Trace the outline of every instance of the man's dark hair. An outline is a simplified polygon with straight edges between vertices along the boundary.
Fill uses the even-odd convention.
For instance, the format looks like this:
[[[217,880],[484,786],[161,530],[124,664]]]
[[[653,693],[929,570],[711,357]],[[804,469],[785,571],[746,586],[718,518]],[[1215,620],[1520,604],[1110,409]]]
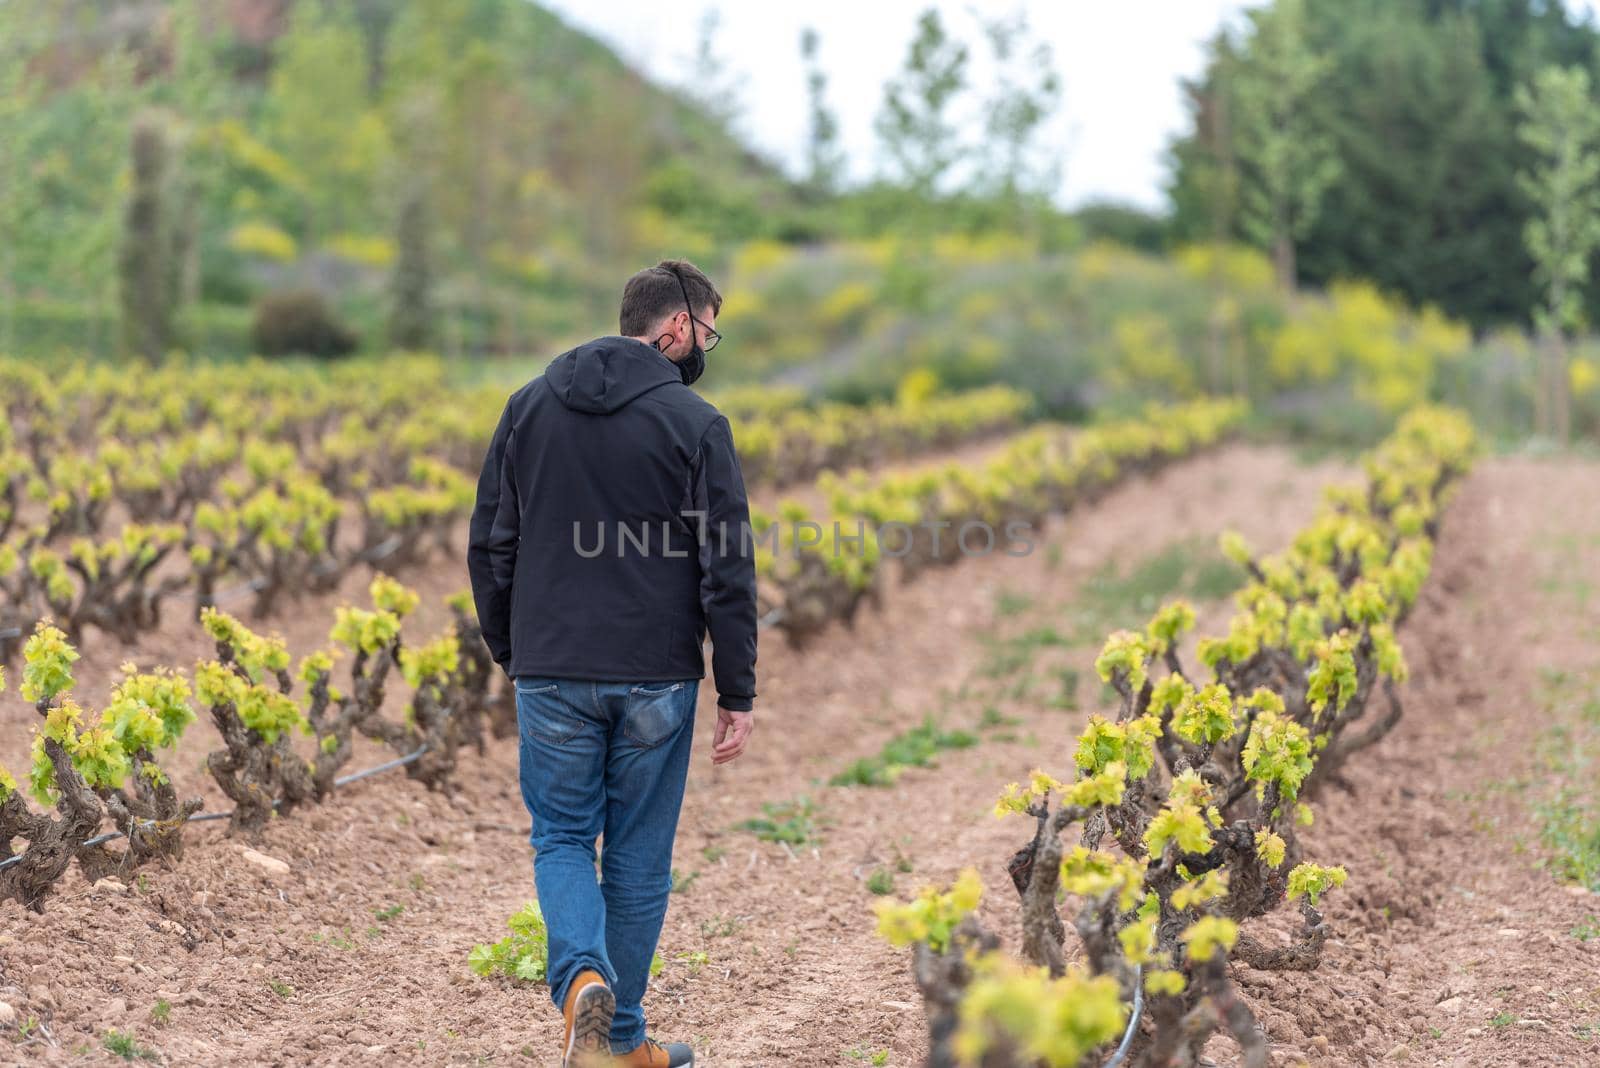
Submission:
[[[628,280],[623,291],[620,313],[620,335],[630,337],[642,337],[665,316],[682,309],[686,290],[695,313],[710,307],[713,314],[719,313],[724,299],[705,274],[687,260],[663,260],[655,266],[639,271]]]

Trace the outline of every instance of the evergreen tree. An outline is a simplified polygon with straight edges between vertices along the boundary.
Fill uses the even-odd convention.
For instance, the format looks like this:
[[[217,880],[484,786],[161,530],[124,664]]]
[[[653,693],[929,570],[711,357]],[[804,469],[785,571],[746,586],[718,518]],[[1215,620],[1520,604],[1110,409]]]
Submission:
[[[1591,65],[1600,36],[1592,23],[1578,21],[1564,4],[1533,0],[1304,0],[1305,47],[1331,65],[1304,113],[1314,132],[1331,147],[1340,165],[1307,232],[1295,242],[1296,273],[1305,284],[1324,285],[1338,278],[1365,277],[1417,304],[1432,304],[1479,327],[1529,320],[1539,298],[1521,236],[1531,209],[1514,178],[1519,145],[1514,90],[1544,65]],[[1219,34],[1211,45],[1204,74],[1186,85],[1194,123],[1170,148],[1172,229],[1175,240],[1191,242],[1226,236],[1265,242],[1237,213],[1226,190],[1232,159],[1247,186],[1252,183],[1233,85],[1236,73],[1254,63],[1252,38]],[[1600,286],[1589,285],[1584,296],[1591,313],[1600,314]]]
[[[1365,277],[1416,304],[1437,303],[1454,315],[1480,323],[1522,318],[1529,304],[1531,263],[1520,251],[1520,201],[1511,177],[1516,153],[1507,112],[1496,100],[1493,76],[1484,61],[1481,32],[1472,18],[1453,14],[1431,22],[1401,4],[1339,29],[1334,41],[1336,70],[1322,116],[1341,161],[1341,174],[1329,190],[1321,216],[1304,242],[1300,275],[1309,282],[1323,285],[1340,278]]]

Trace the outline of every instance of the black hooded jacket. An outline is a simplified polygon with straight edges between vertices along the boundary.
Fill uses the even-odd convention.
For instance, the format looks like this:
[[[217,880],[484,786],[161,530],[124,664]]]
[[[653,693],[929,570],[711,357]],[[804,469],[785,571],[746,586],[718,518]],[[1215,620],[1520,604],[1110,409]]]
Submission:
[[[709,627],[719,704],[733,711],[752,709],[757,639],[755,577],[746,495],[727,419],[684,384],[677,366],[644,341],[614,336],[591,341],[556,358],[543,373],[511,396],[491,441],[479,481],[467,557],[476,608],[488,649],[508,675],[647,682],[704,677],[702,643]]]

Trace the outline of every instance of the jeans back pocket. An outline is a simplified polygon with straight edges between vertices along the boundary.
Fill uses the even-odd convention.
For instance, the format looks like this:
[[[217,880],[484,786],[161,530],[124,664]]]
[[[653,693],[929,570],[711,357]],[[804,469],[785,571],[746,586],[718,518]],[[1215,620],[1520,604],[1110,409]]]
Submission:
[[[561,745],[572,739],[582,728],[582,722],[561,698],[558,683],[517,678],[515,688],[519,728],[525,738],[530,735],[535,739],[553,745]]]
[[[693,708],[696,688],[692,682],[680,681],[669,683],[648,683],[631,686],[627,695],[622,732],[640,747],[652,748],[672,737],[684,724]]]

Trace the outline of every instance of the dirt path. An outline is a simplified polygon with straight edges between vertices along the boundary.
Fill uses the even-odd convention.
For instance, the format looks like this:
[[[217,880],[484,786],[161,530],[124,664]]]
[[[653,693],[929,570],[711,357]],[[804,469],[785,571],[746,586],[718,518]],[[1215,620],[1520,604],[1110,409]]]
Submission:
[[[999,787],[1038,765],[1061,765],[1099,690],[1087,672],[1094,648],[1058,642],[1047,653],[1078,671],[1080,710],[1064,708],[1059,684],[1009,701],[975,747],[945,754],[938,770],[908,770],[891,789],[827,787],[825,779],[897,733],[942,710],[949,726],[974,726],[985,698],[961,694],[1040,621],[1059,617],[1111,559],[1128,568],[1175,545],[1234,526],[1263,546],[1282,542],[1308,518],[1332,467],[1302,467],[1284,450],[1235,446],[1170,468],[1054,525],[1031,557],[974,559],[891,591],[885,611],[824,635],[801,653],[769,638],[762,647],[762,712],[752,753],[729,769],[709,766],[712,694],[703,692],[697,749],[675,860],[689,886],[674,898],[661,946],[667,965],[646,1004],[655,1032],[694,1041],[705,1066],[838,1065],[888,1049],[890,1064],[914,1065],[923,1049],[922,1019],[902,955],[873,937],[867,878],[882,867],[902,893],[977,861],[991,889],[1004,887],[1000,868],[1018,833],[988,814]],[[499,936],[504,919],[533,893],[524,814],[515,785],[515,748],[506,745],[485,759],[467,758],[456,797],[433,796],[401,778],[376,780],[270,829],[259,849],[290,864],[288,876],[272,877],[241,858],[239,845],[206,828],[175,871],[153,871],[129,895],[94,891],[73,874],[42,918],[0,905],[0,999],[44,1020],[58,1045],[13,1047],[35,1062],[109,1059],[97,1050],[108,1028],[131,1032],[174,1064],[548,1063],[558,1028],[544,991],[473,978],[464,965],[470,944]],[[738,822],[804,796],[810,798],[821,841],[787,848],[733,829]],[[172,1005],[165,1027],[148,1019],[158,997]],[[417,577],[419,585],[455,586],[441,575]]]

